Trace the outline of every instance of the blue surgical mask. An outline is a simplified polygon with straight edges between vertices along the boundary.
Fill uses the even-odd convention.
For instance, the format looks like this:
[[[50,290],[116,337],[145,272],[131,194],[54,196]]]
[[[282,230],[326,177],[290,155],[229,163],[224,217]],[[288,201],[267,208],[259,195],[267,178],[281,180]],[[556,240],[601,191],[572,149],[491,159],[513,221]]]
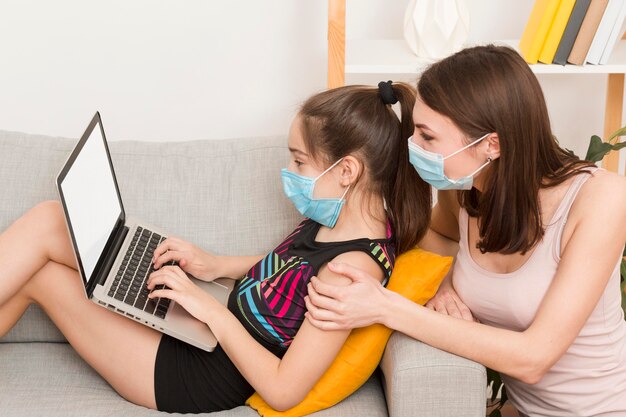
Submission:
[[[454,180],[447,177],[444,172],[444,163],[445,159],[449,158],[480,142],[490,134],[488,133],[475,141],[445,157],[440,154],[428,151],[413,142],[412,137],[408,139],[409,153],[409,160],[423,180],[439,190],[468,190],[472,188],[474,175],[491,162],[491,158],[484,164],[467,176]]]
[[[315,178],[306,177],[292,172],[284,168],[281,171],[281,177],[285,194],[292,201],[296,208],[302,215],[330,228],[335,226],[341,210],[345,202],[344,198],[350,186],[348,186],[340,198],[314,198],[313,194],[315,182],[322,176],[336,166],[343,158],[336,162]]]

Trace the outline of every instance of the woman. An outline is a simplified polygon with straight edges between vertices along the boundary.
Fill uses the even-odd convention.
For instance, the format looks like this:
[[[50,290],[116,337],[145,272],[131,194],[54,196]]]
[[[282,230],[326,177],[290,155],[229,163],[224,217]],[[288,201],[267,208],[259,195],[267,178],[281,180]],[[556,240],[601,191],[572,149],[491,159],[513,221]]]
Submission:
[[[380,281],[387,281],[396,255],[416,245],[428,227],[428,216],[416,217],[416,213],[428,213],[431,203],[430,190],[409,164],[405,144],[413,129],[411,115],[416,93],[409,85],[382,83],[379,88],[351,86],[319,93],[306,101],[293,122],[288,141],[291,157],[288,167],[281,172],[284,191],[306,219],[281,244],[265,256],[215,256],[177,238],[168,238],[154,250],[154,270],[147,284],[151,298],[162,297],[173,300],[210,327],[220,344],[211,354],[102,308],[85,298],[61,208],[57,202],[45,202],[31,209],[0,235],[0,336],[9,331],[32,302],[40,305],[80,355],[123,397],[142,406],[172,412],[209,412],[241,406],[255,390],[275,409],[288,409],[298,404],[330,365],[350,331],[321,331],[304,320],[304,299],[310,277],[317,274],[323,280],[339,284],[347,280],[325,268],[329,261],[347,262],[366,270]],[[193,283],[186,272],[208,282],[223,275],[239,279],[225,307]],[[402,114],[401,122],[390,106],[399,101]],[[175,260],[179,266],[165,265]]]
[[[466,49],[431,66],[418,80],[418,96],[413,114],[416,129],[408,144],[411,162],[422,178],[440,190],[432,215],[430,230],[420,246],[457,257],[453,270],[426,309],[388,291],[358,269],[342,264],[330,264],[328,269],[353,279],[352,285],[341,288],[312,279],[307,302],[309,321],[323,330],[345,329],[380,323],[436,347],[470,359],[502,373],[512,404],[525,416],[557,416],[626,415],[626,324],[621,306],[619,264],[626,239],[626,179],[579,160],[558,146],[552,135],[545,102],[537,80],[521,57],[508,47],[485,46]]]

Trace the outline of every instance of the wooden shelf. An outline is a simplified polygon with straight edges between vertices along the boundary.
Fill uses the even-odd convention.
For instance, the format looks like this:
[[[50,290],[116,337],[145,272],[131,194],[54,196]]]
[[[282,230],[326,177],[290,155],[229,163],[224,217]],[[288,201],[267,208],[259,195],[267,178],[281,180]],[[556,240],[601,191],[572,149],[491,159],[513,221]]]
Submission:
[[[421,59],[414,55],[404,40],[345,40],[345,29],[346,0],[328,0],[328,89],[345,85],[345,74],[406,74],[418,74],[433,61]],[[607,74],[607,91],[605,111],[604,132],[605,138],[622,126],[622,115],[626,66],[626,33],[622,39],[618,41],[607,64],[603,65],[585,65],[581,66],[571,65],[562,66],[558,65],[534,64],[529,66],[535,74]],[[619,152],[612,152],[603,159],[603,167],[618,173],[619,161]],[[483,44],[491,43],[508,45],[518,51],[518,40],[504,40],[484,42]]]
[[[404,40],[346,40],[345,74],[417,74],[434,61],[416,57],[410,49]],[[626,74],[626,41],[618,41],[607,64],[603,65],[593,65],[589,64],[581,66],[573,65],[557,65],[537,64],[529,65],[533,72],[537,74]],[[491,43],[510,46],[518,51],[518,40],[503,40],[499,41],[484,42],[484,44]]]

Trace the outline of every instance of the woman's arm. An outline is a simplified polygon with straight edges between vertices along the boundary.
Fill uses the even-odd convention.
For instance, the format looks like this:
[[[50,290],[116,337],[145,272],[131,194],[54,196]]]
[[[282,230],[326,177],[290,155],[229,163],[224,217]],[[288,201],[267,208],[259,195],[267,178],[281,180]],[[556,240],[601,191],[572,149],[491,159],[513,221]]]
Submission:
[[[447,256],[456,257],[459,248],[458,243],[459,239],[458,214],[460,209],[456,191],[438,191],[438,202],[433,208],[430,226],[426,234],[418,246],[425,250]],[[475,319],[467,306],[463,303],[453,287],[452,280],[452,267],[438,288],[438,290],[434,297],[426,303],[426,307],[437,312],[471,321]]]
[[[528,383],[537,383],[559,359],[577,336],[601,297],[626,241],[626,213],[622,210],[626,205],[626,180],[614,175],[590,178],[580,192],[570,213],[570,221],[574,230],[565,247],[554,279],[530,327],[522,332],[500,329],[439,314],[415,304],[385,289],[373,293],[378,295],[370,298],[370,306],[380,313],[377,321],[433,346],[470,359]],[[314,291],[309,291],[309,297],[319,300],[315,304],[325,305],[332,310],[346,311],[357,317],[360,313],[340,301],[339,306],[327,304],[323,298],[317,299],[320,293],[337,300],[345,300],[349,298],[338,288],[314,281]],[[335,323],[348,320],[334,311],[312,307],[308,312],[314,324],[326,329],[343,328]],[[349,272],[363,286],[375,284],[346,264],[331,269],[338,273]],[[606,217],[598,214],[607,212],[612,214],[610,228],[606,223]]]
[[[300,403],[330,365],[341,348],[350,331],[346,330],[325,331],[315,327],[305,320],[282,360],[278,358],[257,342],[227,308],[200,290],[196,290],[185,283],[185,288],[179,288],[179,280],[185,281],[182,277],[171,277],[175,267],[166,267],[163,274],[155,273],[150,280],[149,289],[159,284],[166,284],[172,290],[154,290],[150,297],[159,297],[164,296],[178,302],[195,317],[207,323],[229,357],[246,379],[271,407],[277,410],[286,410]],[[382,271],[378,266],[367,254],[360,252],[350,252],[337,256],[334,260],[355,265],[366,270],[380,281],[383,276]],[[346,278],[333,273],[324,266],[319,272],[319,280],[334,285],[347,285],[350,281]]]

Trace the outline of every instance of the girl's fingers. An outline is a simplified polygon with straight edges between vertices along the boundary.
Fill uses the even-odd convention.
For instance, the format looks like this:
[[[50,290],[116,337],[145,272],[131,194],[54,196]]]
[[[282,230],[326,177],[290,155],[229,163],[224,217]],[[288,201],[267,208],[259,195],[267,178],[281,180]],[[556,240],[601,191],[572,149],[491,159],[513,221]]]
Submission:
[[[157,285],[165,285],[170,288],[176,290],[180,290],[182,287],[182,283],[180,278],[172,268],[173,267],[164,267],[164,268],[151,274],[151,275],[148,281],[148,289],[153,289]]]
[[[157,269],[169,262],[174,261],[180,262],[181,258],[182,260],[184,255],[182,252],[171,250],[157,257],[154,263],[154,268]]]
[[[178,299],[179,293],[170,289],[157,289],[159,290],[155,290],[148,294],[148,298],[150,299],[159,298],[164,298],[169,299],[175,302],[178,302]]]
[[[174,239],[172,238],[167,238],[167,239],[160,243],[156,248],[154,252],[153,259],[153,261],[166,252],[170,250],[172,250],[177,249],[173,247],[174,243]]]

